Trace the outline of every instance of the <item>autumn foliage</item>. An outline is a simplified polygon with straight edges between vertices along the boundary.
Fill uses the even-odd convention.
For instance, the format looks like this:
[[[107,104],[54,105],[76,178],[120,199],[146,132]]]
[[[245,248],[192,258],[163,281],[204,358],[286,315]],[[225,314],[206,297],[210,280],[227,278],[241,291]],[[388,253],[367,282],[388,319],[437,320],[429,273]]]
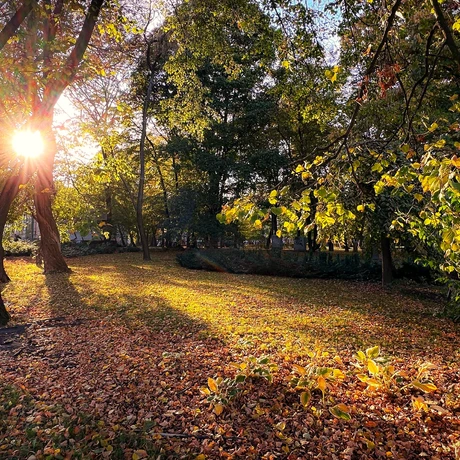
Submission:
[[[290,459],[313,458],[405,458],[457,459],[460,439],[459,325],[432,316],[442,307],[436,290],[402,284],[391,293],[372,283],[278,278],[187,270],[176,264],[174,254],[156,253],[152,262],[141,262],[137,254],[103,255],[71,260],[72,274],[43,275],[28,259],[6,262],[14,282],[2,293],[16,323],[0,331],[0,459],[141,458],[285,458]]]

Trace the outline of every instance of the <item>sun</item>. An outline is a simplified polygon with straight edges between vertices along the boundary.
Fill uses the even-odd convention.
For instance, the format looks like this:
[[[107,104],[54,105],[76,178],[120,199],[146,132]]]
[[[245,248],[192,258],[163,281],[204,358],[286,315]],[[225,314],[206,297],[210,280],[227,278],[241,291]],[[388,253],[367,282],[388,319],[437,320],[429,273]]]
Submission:
[[[39,156],[43,153],[44,149],[44,144],[43,139],[39,131],[23,130],[25,131],[17,131],[14,135],[12,140],[12,144],[13,148],[17,155],[22,156],[28,158],[35,158]]]

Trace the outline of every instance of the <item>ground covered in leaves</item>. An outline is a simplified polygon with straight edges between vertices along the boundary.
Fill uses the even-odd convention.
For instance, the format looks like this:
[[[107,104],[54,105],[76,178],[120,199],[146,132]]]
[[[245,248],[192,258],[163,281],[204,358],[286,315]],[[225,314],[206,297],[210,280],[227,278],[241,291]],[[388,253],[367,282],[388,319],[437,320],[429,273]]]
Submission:
[[[432,315],[442,308],[442,298],[430,288],[401,284],[389,292],[376,284],[339,281],[278,278],[187,270],[178,266],[173,253],[154,252],[152,262],[142,262],[138,254],[103,255],[71,260],[72,275],[45,275],[28,259],[6,261],[12,281],[2,292],[14,322],[0,330],[0,459],[59,459],[82,458],[139,459],[188,458],[197,460],[220,458],[352,459],[381,458],[406,459],[460,459],[460,326]]]

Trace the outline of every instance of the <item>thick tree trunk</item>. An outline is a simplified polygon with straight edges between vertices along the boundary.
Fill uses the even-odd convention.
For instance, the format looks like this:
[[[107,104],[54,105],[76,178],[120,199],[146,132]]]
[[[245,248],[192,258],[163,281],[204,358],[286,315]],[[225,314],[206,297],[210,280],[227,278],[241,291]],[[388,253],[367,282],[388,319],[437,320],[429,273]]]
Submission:
[[[22,170],[20,174],[12,176],[7,179],[3,188],[0,194],[0,282],[5,283],[11,281],[7,274],[4,267],[4,250],[2,244],[2,240],[9,210],[13,202],[19,191],[19,186],[24,179],[24,174]]]
[[[44,273],[54,273],[58,272],[63,273],[70,271],[61,252],[60,238],[59,233],[52,211],[52,199],[54,191],[53,174],[54,159],[56,150],[55,138],[51,128],[51,124],[52,116],[49,116],[47,126],[42,132],[46,137],[46,146],[47,150],[40,162],[37,173],[35,185],[34,201],[37,221],[40,229],[40,250],[44,266]]]
[[[6,272],[4,265],[4,249],[0,240],[0,283],[7,283],[11,280]]]
[[[389,237],[384,234],[381,234],[381,247],[382,269],[382,285],[385,286],[389,284],[393,281],[393,267],[391,251],[391,241]]]
[[[11,318],[8,312],[9,311],[7,311],[0,293],[0,326],[3,326],[7,324]]]
[[[40,251],[44,266],[44,273],[65,273],[70,271],[61,252],[60,239],[59,232],[52,213],[51,204],[51,197],[50,193],[42,191],[37,191],[34,196],[34,200],[36,211],[36,217],[40,230]]]

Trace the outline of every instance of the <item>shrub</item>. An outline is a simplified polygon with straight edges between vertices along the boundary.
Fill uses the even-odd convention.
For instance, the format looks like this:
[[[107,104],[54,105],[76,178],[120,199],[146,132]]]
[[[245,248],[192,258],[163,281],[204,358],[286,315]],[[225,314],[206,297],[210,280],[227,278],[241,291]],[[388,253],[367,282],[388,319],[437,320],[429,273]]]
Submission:
[[[23,240],[16,241],[8,240],[4,240],[2,244],[5,251],[5,256],[30,256],[36,254],[38,247],[37,243],[29,241]]]
[[[228,249],[219,250],[191,250],[177,255],[178,262],[186,268],[239,273],[306,278],[336,278],[340,279],[377,280],[381,278],[381,270],[379,265],[356,254],[345,254],[323,252],[315,253],[300,253],[289,251],[276,252],[251,250],[247,251]]]
[[[90,255],[103,254],[111,254],[117,251],[118,249],[117,243],[113,241],[92,241],[88,243],[84,242],[75,244],[76,243],[67,243],[62,245],[62,253],[64,256],[69,258],[74,257],[78,257]]]

